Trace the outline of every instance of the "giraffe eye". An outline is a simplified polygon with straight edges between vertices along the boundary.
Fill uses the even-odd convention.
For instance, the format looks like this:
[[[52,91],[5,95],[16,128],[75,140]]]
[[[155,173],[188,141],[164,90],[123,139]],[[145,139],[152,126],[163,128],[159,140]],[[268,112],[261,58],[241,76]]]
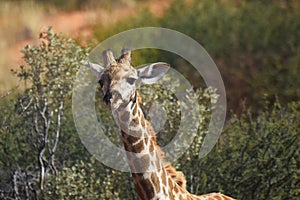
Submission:
[[[127,78],[127,82],[132,85],[135,83],[136,79],[134,78]]]

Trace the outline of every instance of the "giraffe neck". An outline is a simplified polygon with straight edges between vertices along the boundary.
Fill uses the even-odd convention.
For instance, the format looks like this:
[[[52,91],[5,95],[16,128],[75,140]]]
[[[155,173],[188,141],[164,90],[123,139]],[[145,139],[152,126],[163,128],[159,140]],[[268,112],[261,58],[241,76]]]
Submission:
[[[117,119],[120,127],[125,150],[126,150],[128,163],[131,170],[136,192],[141,200],[160,199],[179,199],[202,200],[226,199],[230,200],[232,199],[218,193],[214,193],[206,195],[198,196],[193,195],[188,192],[185,187],[185,180],[183,175],[181,172],[177,172],[174,167],[164,162],[164,155],[159,146],[157,145],[155,133],[150,123],[145,118],[137,98],[137,93],[135,93],[127,104],[120,107],[116,112]]]
[[[136,191],[140,199],[170,199],[170,196],[174,196],[172,190],[175,186],[178,187],[177,192],[179,192],[181,186],[185,191],[185,179],[170,165],[165,165],[163,158],[163,153],[157,144],[156,140],[156,136],[150,123],[145,118],[141,108],[140,109],[137,93],[135,93],[128,104],[121,106],[116,112],[119,125],[121,130],[124,147],[127,153],[127,158],[132,174]],[[173,177],[169,176],[172,171]]]

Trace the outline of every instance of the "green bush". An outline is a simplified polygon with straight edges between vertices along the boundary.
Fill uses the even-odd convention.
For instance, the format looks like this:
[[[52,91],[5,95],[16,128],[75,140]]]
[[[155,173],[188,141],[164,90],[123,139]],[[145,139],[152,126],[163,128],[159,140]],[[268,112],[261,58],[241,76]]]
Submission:
[[[3,184],[9,185],[10,184],[15,187],[7,187],[0,192],[9,194],[16,198],[33,198],[35,194],[39,189],[43,189],[45,178],[49,173],[57,174],[57,170],[65,162],[75,159],[78,156],[83,156],[85,152],[82,147],[76,145],[79,139],[74,135],[75,129],[72,119],[71,106],[70,98],[72,93],[73,83],[77,71],[88,55],[87,51],[70,39],[54,33],[49,29],[42,34],[41,43],[37,46],[26,46],[23,50],[25,65],[21,65],[20,70],[14,72],[20,79],[21,85],[25,89],[11,99],[1,103],[1,136],[0,140],[2,144],[0,154],[0,170],[7,179],[3,180]],[[68,140],[71,145],[60,145],[61,140]]]
[[[192,158],[190,162],[185,164],[182,168],[186,175],[191,175],[190,190],[200,193],[219,191],[230,194],[238,199],[293,199],[297,200],[300,196],[299,182],[300,178],[299,164],[300,156],[299,148],[300,142],[299,136],[300,124],[300,102],[294,102],[285,107],[277,103],[269,110],[267,110],[255,117],[249,112],[245,112],[240,118],[234,117],[226,128],[218,144],[215,148],[207,157],[202,160],[198,160],[197,157]]]
[[[100,170],[106,172],[105,176],[102,179],[101,175],[97,174],[97,166],[94,160],[89,161],[91,162],[85,162],[81,161],[77,163],[70,167],[65,167],[61,169],[57,176],[51,176],[48,181],[44,198],[47,199],[72,199],[76,200],[81,199],[95,200],[100,199],[120,199],[120,194],[118,193],[120,189],[117,185],[120,178],[116,177],[116,172],[108,169],[106,170]],[[121,178],[123,176],[119,174]],[[123,185],[126,182],[122,182]],[[103,166],[100,167],[103,168]]]

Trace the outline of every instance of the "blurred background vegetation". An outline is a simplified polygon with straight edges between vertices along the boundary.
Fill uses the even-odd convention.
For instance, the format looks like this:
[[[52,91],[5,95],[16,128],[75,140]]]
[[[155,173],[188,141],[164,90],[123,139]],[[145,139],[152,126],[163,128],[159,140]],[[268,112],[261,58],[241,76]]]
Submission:
[[[127,29],[146,26],[154,26],[170,28],[186,34],[199,42],[207,51],[216,63],[221,73],[225,84],[228,103],[228,116],[222,136],[213,150],[207,157],[199,159],[198,154],[207,126],[206,122],[210,119],[210,98],[205,86],[187,62],[178,56],[167,52],[152,50],[142,50],[133,53],[133,61],[135,65],[158,61],[168,62],[190,80],[198,94],[199,104],[204,105],[200,110],[202,124],[198,131],[199,135],[186,153],[174,165],[186,175],[189,191],[198,194],[219,191],[240,199],[300,199],[300,100],[300,77],[300,23],[299,0],[276,0],[272,1],[246,0],[223,0],[153,1],[129,1],[117,0],[112,2],[107,0],[69,1],[0,1],[0,45],[2,52],[0,56],[0,92],[0,199],[136,199],[131,180],[130,174],[119,172],[104,166],[87,152],[81,143],[74,125],[71,107],[72,83],[81,64],[88,57],[88,53],[95,45],[108,37]],[[164,107],[169,109],[171,119],[165,125],[166,134],[158,134],[159,144],[165,144],[173,135],[179,122],[175,100],[158,88],[150,89],[144,88],[144,108],[155,93]],[[66,13],[82,13],[84,18],[77,18],[67,23],[81,25],[68,32],[58,26],[63,19],[56,21],[47,20],[47,25],[52,25],[53,29],[46,29],[42,38],[37,40],[39,32],[48,16],[59,14],[69,18]],[[108,122],[112,119],[99,100],[97,109]],[[108,127],[108,135],[112,141],[118,141],[118,134]],[[9,48],[23,49],[19,54]],[[12,61],[7,53],[14,54]],[[57,34],[55,30],[60,30],[63,34]]]

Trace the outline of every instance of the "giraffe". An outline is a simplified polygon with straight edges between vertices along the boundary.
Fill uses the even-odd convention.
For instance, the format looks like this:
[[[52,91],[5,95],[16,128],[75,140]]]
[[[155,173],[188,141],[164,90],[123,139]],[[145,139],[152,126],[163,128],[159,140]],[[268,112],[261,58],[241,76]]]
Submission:
[[[182,172],[176,171],[172,165],[164,160],[164,154],[156,141],[156,135],[149,121],[146,120],[140,106],[141,99],[136,88],[138,84],[153,84],[163,77],[170,67],[168,64],[160,62],[151,64],[136,70],[131,64],[131,51],[127,49],[123,49],[119,58],[115,59],[111,50],[107,50],[102,53],[104,61],[104,66],[89,62],[89,66],[96,74],[103,93],[103,100],[108,108],[115,114],[117,122],[120,127],[122,140],[126,151],[127,160],[130,168],[136,192],[140,200],[225,200],[234,200],[232,198],[220,193],[213,193],[197,196],[189,193],[186,188],[186,181]]]

